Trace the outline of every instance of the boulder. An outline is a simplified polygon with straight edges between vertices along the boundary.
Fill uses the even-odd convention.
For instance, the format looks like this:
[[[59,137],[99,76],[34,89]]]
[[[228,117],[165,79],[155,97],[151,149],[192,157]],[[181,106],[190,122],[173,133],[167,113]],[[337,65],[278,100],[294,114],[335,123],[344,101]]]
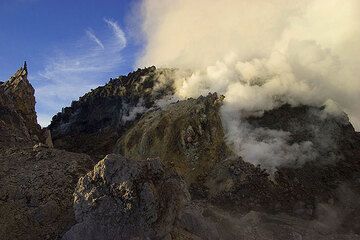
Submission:
[[[170,169],[166,169],[159,159],[148,159],[144,161],[133,161],[119,155],[112,154],[107,156],[96,165],[94,169],[79,179],[74,195],[74,207],[77,224],[75,225],[64,235],[63,240],[89,239],[164,239],[168,237],[173,228],[174,222],[185,203],[190,199],[184,182],[175,172]]]

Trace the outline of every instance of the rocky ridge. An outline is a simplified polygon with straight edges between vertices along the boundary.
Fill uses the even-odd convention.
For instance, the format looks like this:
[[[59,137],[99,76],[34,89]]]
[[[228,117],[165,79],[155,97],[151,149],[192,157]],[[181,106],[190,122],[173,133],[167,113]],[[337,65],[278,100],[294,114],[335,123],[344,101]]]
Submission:
[[[15,75],[8,81],[0,85],[0,233],[1,239],[59,239],[75,222],[74,214],[72,208],[72,194],[79,177],[86,173],[92,167],[92,162],[89,156],[53,149],[50,133],[45,129],[41,129],[36,120],[34,90],[27,78],[27,69],[26,65],[17,71]]]
[[[226,145],[223,130],[219,113],[219,109],[221,105],[222,97],[215,93],[207,96],[196,99],[190,99],[174,103],[164,108],[151,111],[147,113],[129,129],[117,143],[114,150],[115,152],[136,160],[151,157],[159,157],[169,166],[175,167],[178,173],[186,179],[187,183],[196,185],[197,179],[202,178],[204,173],[208,172],[216,162],[221,162],[232,154]]]
[[[9,112],[0,116],[2,133],[10,132],[14,136],[11,147],[0,151],[0,199],[1,203],[0,228],[5,239],[73,239],[285,239],[359,239],[360,227],[358,198],[360,193],[360,136],[355,131],[344,114],[335,116],[327,114],[324,108],[285,105],[256,117],[249,117],[246,121],[255,129],[260,128],[287,131],[290,136],[288,144],[310,140],[320,154],[312,161],[294,166],[281,166],[271,175],[261,167],[246,162],[227,145],[220,114],[223,97],[215,94],[175,102],[167,97],[174,92],[172,85],[174,70],[158,69],[151,67],[117,78],[85,95],[54,117],[50,127],[56,147],[90,154],[95,162],[87,155],[52,149],[40,139],[35,138],[29,122],[33,118],[22,116],[23,108],[16,109],[17,92],[0,92],[1,106]],[[8,135],[0,135],[0,140],[5,143]],[[102,156],[114,152],[102,160],[98,161]]]
[[[0,108],[1,116],[0,127],[1,139],[0,137],[1,144],[1,148],[13,146],[22,145],[30,141],[35,142],[45,140],[46,135],[41,129],[40,125],[37,124],[37,118],[35,110],[35,104],[34,89],[29,82],[27,78],[28,73],[26,63],[25,61],[24,66],[17,71],[8,81],[0,84]]]
[[[112,79],[104,86],[99,87],[79,98],[79,100],[72,103],[70,107],[65,108],[53,118],[49,128],[52,134],[54,145],[58,148],[76,152],[80,152],[89,154],[99,160],[112,151],[117,140],[122,134],[132,123],[136,119],[149,109],[156,106],[158,100],[168,95],[172,95],[174,90],[171,81],[175,70],[167,69],[157,69],[154,67],[149,67],[132,72],[127,75]]]

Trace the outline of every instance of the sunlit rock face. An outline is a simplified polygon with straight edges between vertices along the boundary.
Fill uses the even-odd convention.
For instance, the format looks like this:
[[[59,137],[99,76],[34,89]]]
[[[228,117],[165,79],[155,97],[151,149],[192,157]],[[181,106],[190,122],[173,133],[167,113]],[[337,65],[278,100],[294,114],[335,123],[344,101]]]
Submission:
[[[140,69],[127,75],[112,79],[104,86],[95,89],[81,97],[78,101],[74,101],[71,106],[65,108],[53,118],[49,128],[52,134],[55,147],[76,152],[80,152],[87,153],[99,160],[107,154],[112,152],[114,146],[116,141],[131,123],[151,108],[157,106],[157,100],[169,95],[172,95],[174,91],[171,80],[173,76],[174,70],[168,69],[157,69],[153,67]]]
[[[75,216],[78,223],[71,228],[63,237],[64,240],[87,239],[162,239],[169,237],[174,225],[180,211],[189,200],[189,195],[185,184],[180,176],[170,169],[166,169],[159,159],[148,159],[144,161],[136,161],[127,159],[119,155],[112,154],[107,156],[96,165],[94,169],[79,179],[74,195],[74,204]]]
[[[186,180],[188,184],[197,184],[213,166],[216,162],[221,161],[232,154],[231,153],[225,143],[223,130],[219,114],[222,98],[215,93],[207,96],[196,99],[190,99],[176,102],[167,106],[162,109],[158,109],[147,113],[129,129],[117,143],[114,151],[134,159],[140,159],[148,157],[160,157],[166,165],[174,167]]]

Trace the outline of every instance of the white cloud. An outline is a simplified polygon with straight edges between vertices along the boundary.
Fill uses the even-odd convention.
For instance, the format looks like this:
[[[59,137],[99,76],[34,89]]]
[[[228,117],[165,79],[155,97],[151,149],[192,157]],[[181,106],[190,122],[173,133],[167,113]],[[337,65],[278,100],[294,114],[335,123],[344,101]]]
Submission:
[[[245,116],[260,114],[264,111],[274,109],[285,103],[294,105],[303,104],[317,106],[328,103],[330,99],[348,113],[353,124],[359,131],[360,121],[360,77],[359,65],[360,43],[360,0],[304,0],[300,1],[278,0],[267,1],[259,0],[224,0],[220,1],[198,0],[153,0],[142,2],[142,28],[146,44],[142,57],[138,59],[138,66],[155,65],[161,67],[175,67],[194,70],[190,77],[179,78],[176,84],[178,96],[184,98],[205,95],[210,91],[225,95],[224,104],[221,111],[229,145],[249,162],[260,163],[270,168],[296,161],[297,156],[301,161],[313,158],[310,144],[306,142],[300,145],[286,145],[288,136],[280,132],[273,132],[248,129],[244,121]]]
[[[108,19],[104,19],[104,20],[112,29],[118,39],[119,43],[119,45],[123,47],[124,48],[126,46],[127,42],[125,35],[121,28],[119,27],[117,23],[113,21]]]
[[[105,48],[103,44],[99,38],[95,35],[91,29],[86,31],[87,36],[97,44],[98,44],[99,47],[103,49]]]
[[[80,96],[99,85],[99,81],[103,80],[106,75],[121,65],[123,61],[121,51],[126,47],[126,39],[124,33],[115,21],[104,20],[109,31],[99,38],[92,30],[85,31],[87,37],[82,39],[72,47],[58,50],[53,55],[49,57],[43,70],[30,77],[37,80],[35,85],[37,104],[37,110],[39,114],[39,121],[42,126],[48,126],[50,118],[64,107],[69,105],[73,99],[74,101]]]

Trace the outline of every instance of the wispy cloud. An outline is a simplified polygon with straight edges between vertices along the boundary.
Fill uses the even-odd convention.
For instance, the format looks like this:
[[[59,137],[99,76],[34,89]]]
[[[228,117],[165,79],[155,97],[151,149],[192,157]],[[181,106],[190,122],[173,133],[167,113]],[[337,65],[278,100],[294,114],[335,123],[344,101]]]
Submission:
[[[113,71],[120,66],[123,60],[121,52],[126,46],[126,37],[116,21],[104,19],[108,30],[106,34],[101,35],[100,39],[92,29],[85,31],[87,38],[81,38],[73,47],[57,50],[46,62],[44,69],[30,77],[35,80],[35,84],[37,103],[37,109],[39,117],[39,123],[44,126],[48,125],[50,118],[64,106],[68,106],[71,102],[91,89],[97,87],[107,74]]]
[[[111,27],[119,41],[119,44],[123,47],[125,47],[127,43],[127,41],[124,33],[115,21],[110,20],[105,18],[104,21]]]
[[[105,49],[105,48],[103,44],[100,39],[96,36],[92,29],[90,29],[86,31],[87,36],[97,44],[99,44],[97,45],[103,49]]]

